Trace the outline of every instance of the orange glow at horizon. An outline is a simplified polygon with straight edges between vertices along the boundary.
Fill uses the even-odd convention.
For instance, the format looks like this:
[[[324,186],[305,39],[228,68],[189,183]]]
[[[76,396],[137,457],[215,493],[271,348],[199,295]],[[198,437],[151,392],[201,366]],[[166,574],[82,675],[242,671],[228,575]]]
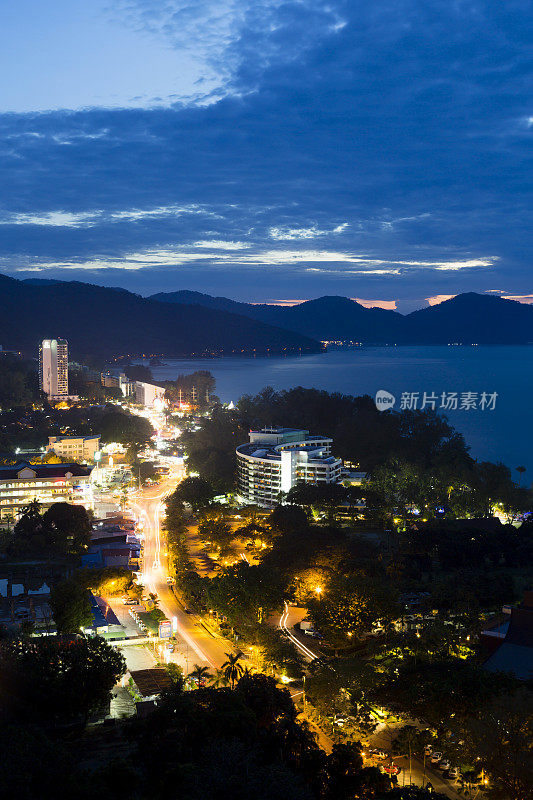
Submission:
[[[533,295],[501,295],[505,299],[514,300],[526,304],[533,304]]]
[[[447,300],[454,298],[457,295],[449,294],[451,295],[444,294],[441,294],[426,298],[426,300],[430,306],[433,306],[441,303]]]
[[[250,305],[274,305],[278,306],[289,307],[297,305],[308,301],[304,299],[294,299],[274,300],[270,299],[268,300],[252,302],[251,301]]]
[[[370,300],[354,297],[349,299],[351,299],[358,303],[366,308],[371,308],[375,307],[380,308],[386,310],[396,310],[397,306],[396,304],[396,300]]]

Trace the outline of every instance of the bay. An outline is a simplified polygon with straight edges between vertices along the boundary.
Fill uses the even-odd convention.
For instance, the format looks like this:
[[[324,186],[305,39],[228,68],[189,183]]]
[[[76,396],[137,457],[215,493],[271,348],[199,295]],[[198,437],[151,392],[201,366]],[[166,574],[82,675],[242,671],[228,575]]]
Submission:
[[[528,470],[524,480],[529,484],[533,478],[533,346],[453,346],[399,347],[365,347],[348,350],[329,350],[319,354],[283,357],[180,359],[167,359],[163,366],[151,368],[156,380],[173,380],[181,373],[189,373],[199,369],[209,370],[216,379],[216,393],[223,402],[236,401],[243,394],[255,394],[267,385],[280,389],[302,386],[355,395],[368,394],[374,397],[378,389],[386,390],[396,397],[395,409],[399,409],[402,393],[419,393],[419,408],[424,392],[436,394],[438,411],[442,392],[472,392],[478,395],[478,409],[445,411],[449,421],[464,435],[473,456],[481,460],[501,461],[513,470],[523,464]],[[479,400],[482,392],[497,393],[494,410],[479,410]]]

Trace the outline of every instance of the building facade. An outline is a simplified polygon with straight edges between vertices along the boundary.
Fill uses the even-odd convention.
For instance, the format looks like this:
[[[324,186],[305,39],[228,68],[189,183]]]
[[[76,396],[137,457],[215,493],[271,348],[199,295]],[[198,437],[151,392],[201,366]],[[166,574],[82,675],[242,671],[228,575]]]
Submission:
[[[20,462],[16,465],[0,467],[0,520],[13,520],[19,515],[20,510],[36,499],[45,509],[57,502],[66,502],[83,506],[89,509],[93,509],[93,499],[91,477],[92,467],[82,466],[76,463],[58,464],[31,464],[27,462]]]
[[[39,384],[42,391],[47,395],[49,399],[60,399],[68,396],[68,344],[66,340],[62,339],[46,339],[41,342],[39,349]]]
[[[342,461],[331,454],[332,438],[310,435],[307,430],[283,428],[266,428],[258,431],[249,431],[249,443],[241,445],[236,449],[238,494],[243,501],[265,507],[271,507],[277,504],[281,493],[285,494],[299,482],[316,484],[323,483],[338,483],[342,476]]]
[[[100,449],[100,436],[81,437],[69,436],[62,437],[50,436],[46,451],[52,451],[61,458],[65,458],[74,462],[95,461],[95,455]]]
[[[112,370],[106,372],[101,374],[101,381],[103,386],[107,388],[115,388],[119,389],[124,397],[128,397],[135,393],[135,382],[128,379],[124,372]]]
[[[141,404],[148,408],[156,408],[159,406],[162,408],[165,402],[165,388],[157,385],[139,381],[135,381],[135,396],[136,402]]]

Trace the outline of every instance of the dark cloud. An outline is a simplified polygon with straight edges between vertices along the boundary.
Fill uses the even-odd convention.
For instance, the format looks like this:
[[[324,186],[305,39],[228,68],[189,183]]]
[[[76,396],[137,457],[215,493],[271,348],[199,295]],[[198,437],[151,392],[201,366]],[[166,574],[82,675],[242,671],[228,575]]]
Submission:
[[[503,3],[469,0],[384,0],[380,2],[259,2],[225,9],[223,47],[214,44],[213,23],[208,30],[211,63],[225,73],[220,99],[204,106],[179,104],[169,109],[80,111],[0,116],[1,189],[0,202],[0,264],[5,272],[41,268],[43,274],[125,285],[143,292],[186,287],[256,299],[281,297],[302,298],[331,292],[393,300],[498,288],[521,295],[531,290],[531,71],[530,4],[513,0]],[[128,3],[135,24],[159,27],[172,39],[173,27],[191,19],[191,6],[178,4],[179,17],[163,15],[168,4]],[[208,18],[212,4],[202,3],[201,13]]]

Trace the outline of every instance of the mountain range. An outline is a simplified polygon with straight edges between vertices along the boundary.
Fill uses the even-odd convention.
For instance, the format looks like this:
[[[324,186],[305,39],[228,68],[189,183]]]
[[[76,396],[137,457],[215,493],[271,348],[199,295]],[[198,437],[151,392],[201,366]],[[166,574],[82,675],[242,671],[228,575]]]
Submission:
[[[322,347],[316,340],[294,332],[219,309],[186,304],[166,304],[134,294],[124,289],[108,288],[80,282],[66,282],[36,279],[23,281],[0,275],[0,343],[5,348],[20,351],[29,356],[36,356],[39,341],[45,338],[66,338],[69,342],[69,352],[72,359],[81,360],[88,357],[104,358],[158,354],[170,357],[195,355],[245,353],[283,353],[316,352]]]
[[[378,308],[367,308],[349,298],[338,296],[325,296],[292,306],[260,305],[238,302],[222,297],[215,297],[197,292],[185,291],[154,294],[151,299],[164,303],[194,305],[213,310],[223,310],[292,331],[322,341],[352,341],[367,344],[410,344],[414,345],[447,344],[518,344],[533,343],[533,306],[495,296],[472,293],[460,294],[442,303],[403,315],[395,311]]]
[[[494,296],[468,293],[407,315],[378,308],[367,308],[346,297],[326,296],[288,307],[245,303],[191,291],[161,293],[145,298],[121,288],[109,288],[86,283],[36,279],[19,280],[0,274],[0,297],[3,303],[0,318],[0,343],[7,349],[15,349],[34,356],[42,338],[65,338],[69,341],[71,357],[78,361],[89,356],[106,359],[119,356],[160,355],[168,357],[213,355],[318,352],[324,341],[351,341],[366,344],[524,344],[533,342],[533,307]]]

